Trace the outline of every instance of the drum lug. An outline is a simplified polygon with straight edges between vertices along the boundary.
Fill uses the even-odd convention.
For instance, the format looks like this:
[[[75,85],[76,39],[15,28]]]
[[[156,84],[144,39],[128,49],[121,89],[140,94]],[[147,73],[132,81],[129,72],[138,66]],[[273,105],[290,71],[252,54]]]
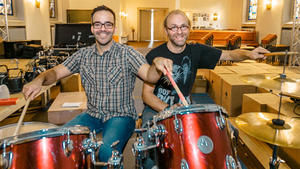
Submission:
[[[3,147],[3,152],[0,156],[0,168],[3,169],[10,169],[11,167],[13,157],[13,153],[11,152],[6,153],[6,140],[4,140]]]
[[[234,158],[230,155],[226,155],[226,168],[229,169],[237,169],[238,167],[236,162]]]
[[[189,169],[189,166],[186,160],[184,159],[182,159],[181,162],[181,169]]]
[[[70,138],[70,131],[68,128],[67,133],[67,140],[64,140],[62,143],[62,145],[64,153],[67,157],[71,155],[73,148],[74,150],[73,143],[73,142]]]
[[[178,135],[179,134],[183,132],[182,121],[179,119],[175,118],[173,122],[174,124],[174,128]]]
[[[219,109],[219,116],[216,116],[216,121],[217,125],[219,128],[219,129],[223,130],[224,129],[226,125],[226,121],[224,117],[225,116],[223,116],[221,111],[223,110]]]

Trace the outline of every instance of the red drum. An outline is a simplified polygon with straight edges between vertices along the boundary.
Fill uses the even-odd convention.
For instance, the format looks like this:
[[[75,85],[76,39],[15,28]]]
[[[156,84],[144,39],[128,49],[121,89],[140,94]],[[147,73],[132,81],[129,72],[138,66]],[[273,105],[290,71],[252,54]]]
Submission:
[[[236,157],[232,148],[231,140],[226,119],[222,110],[219,106],[212,104],[200,104],[196,105],[191,105],[177,108],[177,109],[161,112],[155,119],[157,126],[165,132],[161,138],[159,146],[157,149],[158,165],[159,169],[226,169],[237,168]]]
[[[84,139],[89,137],[89,130],[87,127],[76,126],[72,127],[62,128],[45,129],[37,131],[27,133],[19,135],[15,137],[8,137],[4,139],[0,140],[1,144],[1,148],[0,155],[1,164],[0,168],[19,169],[86,169],[89,165],[83,148],[82,143]]]

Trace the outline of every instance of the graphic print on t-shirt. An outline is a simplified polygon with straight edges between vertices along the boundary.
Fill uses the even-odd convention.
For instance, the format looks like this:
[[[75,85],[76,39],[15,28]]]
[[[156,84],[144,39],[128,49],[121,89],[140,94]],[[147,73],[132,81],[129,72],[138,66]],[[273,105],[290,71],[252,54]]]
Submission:
[[[180,88],[186,85],[188,82],[190,78],[191,74],[191,61],[189,57],[188,56],[184,56],[181,61],[180,65],[178,65],[174,63],[173,66],[173,74],[172,76],[174,80],[178,86]],[[179,102],[179,99],[177,94],[176,91],[167,77],[168,76],[164,76],[162,79],[163,83],[162,83],[156,88],[157,92],[157,97],[166,103],[170,104],[171,105],[175,104]]]

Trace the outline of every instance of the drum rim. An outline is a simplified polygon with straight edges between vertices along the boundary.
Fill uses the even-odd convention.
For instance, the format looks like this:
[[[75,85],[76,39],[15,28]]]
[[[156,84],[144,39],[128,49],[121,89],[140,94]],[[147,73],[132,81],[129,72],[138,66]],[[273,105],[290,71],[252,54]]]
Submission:
[[[89,134],[90,132],[89,128],[85,126],[81,126],[77,125],[76,126],[64,127],[51,128],[47,129],[43,129],[31,132],[25,133],[15,136],[8,137],[0,140],[1,146],[2,148],[4,143],[6,143],[6,147],[7,146],[18,144],[21,144],[27,142],[38,140],[46,137],[47,138],[55,137],[60,136],[66,135],[68,130],[66,129],[70,129],[70,135],[79,134]]]
[[[226,113],[222,107],[216,104],[190,104],[192,105],[185,106],[181,106],[171,110],[166,110],[161,112],[156,115],[156,121],[161,121],[171,117],[175,115],[181,115],[197,113],[208,112],[217,112],[221,110],[223,111],[221,112],[226,114]]]
[[[22,122],[22,125],[33,124],[51,124],[48,126],[52,126],[56,128],[59,126],[56,125],[51,123],[41,122]],[[12,123],[14,124],[10,124],[3,126],[0,127],[0,131],[2,129],[5,129],[9,127],[15,126],[18,124],[16,123]]]

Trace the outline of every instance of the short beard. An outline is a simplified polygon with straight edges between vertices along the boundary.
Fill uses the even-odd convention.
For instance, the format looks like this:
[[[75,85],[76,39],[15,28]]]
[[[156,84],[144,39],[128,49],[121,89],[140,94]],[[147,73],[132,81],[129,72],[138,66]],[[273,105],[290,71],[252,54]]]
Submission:
[[[112,40],[112,37],[110,40],[105,43],[102,43],[96,39],[96,41],[99,45],[104,46],[108,45]]]
[[[186,44],[186,40],[185,39],[185,44],[184,42],[181,46],[181,44],[177,44],[173,39],[169,38],[170,42],[175,46],[178,47],[182,47]]]

